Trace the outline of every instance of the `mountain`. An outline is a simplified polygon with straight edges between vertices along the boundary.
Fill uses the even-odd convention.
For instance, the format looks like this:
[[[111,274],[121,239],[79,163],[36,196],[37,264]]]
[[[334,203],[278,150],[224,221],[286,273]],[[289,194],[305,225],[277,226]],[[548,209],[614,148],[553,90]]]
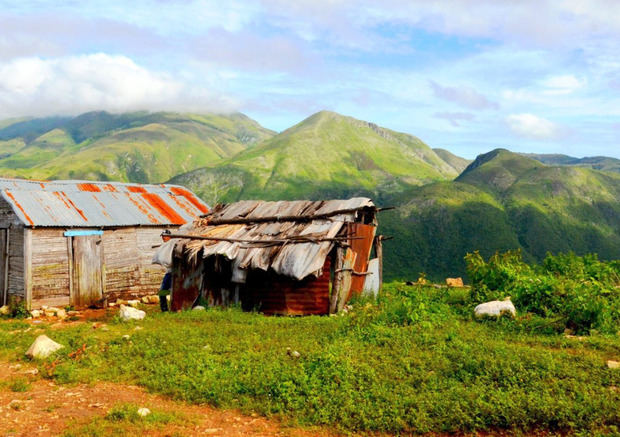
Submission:
[[[577,158],[561,154],[523,154],[523,155],[549,165],[564,165],[585,167],[598,170],[620,172],[620,159],[602,156],[587,157],[581,158]]]
[[[0,124],[0,176],[46,179],[68,179],[109,180],[143,182],[163,182],[178,174],[200,167],[211,165],[236,154],[276,134],[240,113],[226,114],[190,114],[141,112],[120,114],[112,114],[105,112],[91,112],[74,117],[56,117],[10,120]]]
[[[380,202],[386,194],[403,193],[412,187],[435,181],[454,179],[459,172],[417,137],[380,127],[374,124],[322,110],[283,132],[219,164],[196,170],[175,177],[170,182],[188,186],[210,203],[251,198],[271,199],[318,198],[335,198],[359,195],[371,195]]]
[[[555,253],[573,251],[580,254],[596,251],[602,259],[620,259],[620,175],[579,167],[547,166],[533,159],[499,148],[476,158],[455,181],[435,183],[413,189],[398,210],[387,212],[380,216],[384,234],[395,235],[398,241],[386,254],[385,265],[392,265],[387,277],[416,278],[421,271],[435,279],[464,274],[465,266],[463,256],[468,252],[479,250],[486,257],[499,250],[521,249],[527,261],[541,260],[548,251]]]
[[[440,148],[433,148],[433,150],[440,158],[446,162],[451,166],[460,174],[472,161],[458,156],[452,153],[447,150]]]

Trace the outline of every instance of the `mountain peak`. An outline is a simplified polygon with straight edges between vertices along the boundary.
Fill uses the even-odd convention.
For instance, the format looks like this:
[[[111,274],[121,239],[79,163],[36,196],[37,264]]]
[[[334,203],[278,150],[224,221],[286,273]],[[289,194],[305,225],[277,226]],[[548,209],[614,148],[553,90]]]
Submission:
[[[534,169],[545,167],[543,164],[535,160],[510,151],[502,148],[498,148],[484,154],[479,155],[456,179],[458,181],[493,188],[498,191],[502,192],[509,188],[512,184],[524,174]]]

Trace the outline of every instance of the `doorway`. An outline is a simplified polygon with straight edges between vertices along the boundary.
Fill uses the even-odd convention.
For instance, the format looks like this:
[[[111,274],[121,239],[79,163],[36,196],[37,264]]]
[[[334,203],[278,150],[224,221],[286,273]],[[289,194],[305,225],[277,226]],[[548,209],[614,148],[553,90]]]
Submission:
[[[93,305],[101,305],[103,298],[104,272],[102,234],[100,233],[89,235],[77,235],[71,236],[72,257],[71,270],[72,279],[71,296],[70,303],[76,307],[87,307]]]

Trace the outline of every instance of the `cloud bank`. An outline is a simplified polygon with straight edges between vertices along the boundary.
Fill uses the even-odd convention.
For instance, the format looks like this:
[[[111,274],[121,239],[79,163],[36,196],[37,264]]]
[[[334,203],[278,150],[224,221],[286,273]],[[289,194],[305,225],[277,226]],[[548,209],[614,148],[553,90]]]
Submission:
[[[165,73],[150,71],[124,56],[99,53],[99,54],[42,59],[37,57],[17,58],[0,65],[0,117],[10,117],[26,115],[73,114],[94,110],[104,110],[119,112],[145,109],[156,110],[196,110],[226,112],[237,109],[238,103],[230,98],[204,88],[198,89],[190,86],[185,82]]]

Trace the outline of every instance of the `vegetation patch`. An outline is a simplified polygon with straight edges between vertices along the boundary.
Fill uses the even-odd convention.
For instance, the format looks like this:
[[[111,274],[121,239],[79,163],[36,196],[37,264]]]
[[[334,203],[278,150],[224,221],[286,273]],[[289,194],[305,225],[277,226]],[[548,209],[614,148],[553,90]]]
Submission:
[[[104,332],[88,324],[74,325],[60,330],[40,325],[47,335],[74,351],[86,344],[85,352],[78,361],[63,353],[49,376],[59,383],[110,381],[141,385],[149,390],[176,399],[278,417],[294,425],[324,425],[346,431],[380,431],[396,433],[457,432],[504,429],[525,432],[536,429],[585,435],[598,432],[613,432],[620,420],[619,401],[620,372],[607,367],[606,362],[620,358],[619,336],[600,332],[581,339],[568,337],[547,326],[549,319],[536,313],[520,313],[516,319],[480,322],[473,320],[473,308],[478,302],[476,293],[466,288],[419,287],[393,283],[386,285],[378,301],[358,300],[347,314],[331,317],[266,317],[257,313],[245,313],[236,308],[176,313],[150,312],[140,324],[142,330],[111,317]],[[19,335],[7,334],[16,327],[4,321],[0,325],[0,354],[19,359],[37,333],[26,331]],[[133,406],[98,420],[94,426],[113,431],[117,419],[125,426],[143,426],[141,422],[134,423]],[[46,364],[42,364],[42,374],[48,374]],[[287,352],[287,348],[299,352],[299,356]]]

